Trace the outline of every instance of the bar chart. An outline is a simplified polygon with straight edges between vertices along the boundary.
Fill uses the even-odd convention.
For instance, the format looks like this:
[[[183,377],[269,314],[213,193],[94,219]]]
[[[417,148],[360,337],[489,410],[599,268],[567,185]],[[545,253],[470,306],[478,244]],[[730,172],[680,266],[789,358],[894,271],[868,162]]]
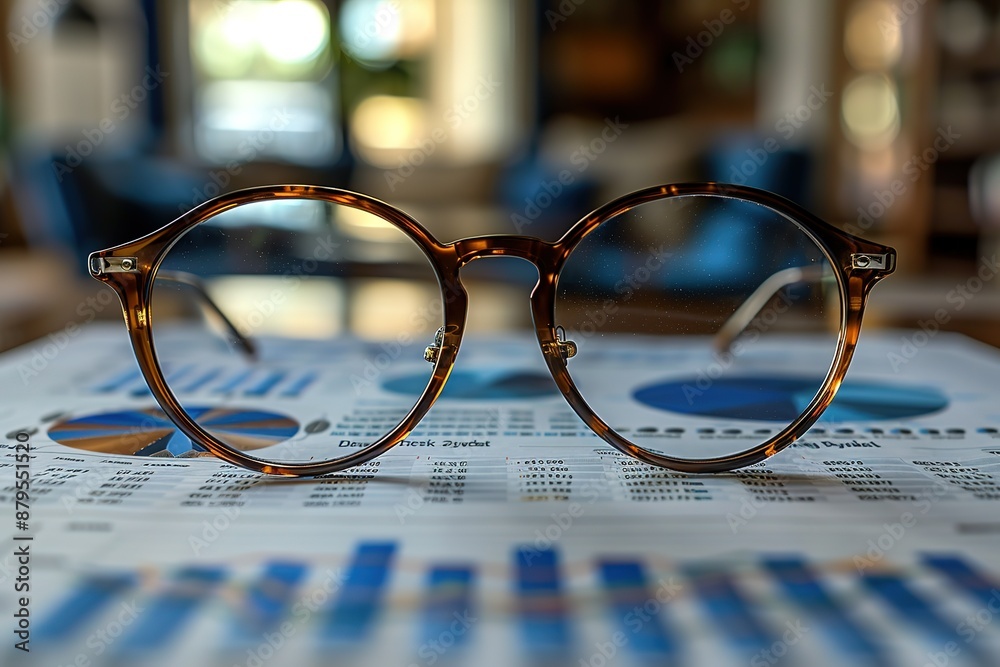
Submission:
[[[45,664],[63,664],[82,655],[93,664],[177,664],[179,652],[191,651],[211,664],[256,664],[280,654],[282,664],[329,664],[329,655],[339,656],[335,664],[476,665],[683,665],[703,663],[765,665],[920,665],[944,655],[952,665],[996,665],[1000,659],[1000,589],[996,566],[946,552],[923,553],[907,564],[860,569],[848,561],[818,561],[798,552],[670,563],[650,555],[612,555],[570,560],[558,549],[516,544],[497,561],[427,560],[407,554],[406,544],[389,539],[359,541],[336,564],[279,559],[251,564],[194,564],[142,570],[77,572],[39,612],[34,643]]]
[[[215,365],[192,364],[164,368],[165,378],[180,395],[199,393],[208,396],[229,396],[299,398],[313,386],[320,376],[317,371],[305,369],[228,367]],[[99,379],[89,389],[99,395],[121,394],[135,398],[150,397],[150,392],[137,366]]]

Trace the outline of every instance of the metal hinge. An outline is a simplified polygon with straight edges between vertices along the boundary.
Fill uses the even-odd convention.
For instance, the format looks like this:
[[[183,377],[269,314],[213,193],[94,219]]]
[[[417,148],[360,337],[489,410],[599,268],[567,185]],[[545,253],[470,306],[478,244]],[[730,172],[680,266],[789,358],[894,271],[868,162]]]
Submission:
[[[889,268],[889,264],[888,255],[884,254],[855,253],[851,255],[852,268],[858,269],[885,270]]]
[[[90,271],[92,275],[97,276],[114,273],[139,273],[139,264],[136,257],[110,257],[106,258],[98,257],[92,257],[90,263]]]

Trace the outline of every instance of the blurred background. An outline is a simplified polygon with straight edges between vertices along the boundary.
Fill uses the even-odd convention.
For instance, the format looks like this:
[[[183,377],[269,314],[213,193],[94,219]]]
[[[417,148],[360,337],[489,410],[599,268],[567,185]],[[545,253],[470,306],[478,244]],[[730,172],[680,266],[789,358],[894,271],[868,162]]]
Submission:
[[[782,193],[839,227],[898,248],[900,270],[876,289],[865,326],[908,327],[939,325],[1000,345],[1000,131],[1000,1],[996,0],[618,0],[178,0],[0,0],[5,39],[0,59],[0,350],[97,318],[120,320],[120,308],[84,271],[86,253],[139,237],[222,192],[255,185],[301,183],[342,187],[374,195],[412,214],[442,241],[485,233],[522,233],[553,240],[593,207],[645,185],[697,180],[745,183]],[[535,277],[530,265],[497,267],[475,263],[463,274],[473,286],[472,326],[493,329],[520,326],[528,320],[527,292]],[[350,328],[369,330],[382,314],[359,312]]]

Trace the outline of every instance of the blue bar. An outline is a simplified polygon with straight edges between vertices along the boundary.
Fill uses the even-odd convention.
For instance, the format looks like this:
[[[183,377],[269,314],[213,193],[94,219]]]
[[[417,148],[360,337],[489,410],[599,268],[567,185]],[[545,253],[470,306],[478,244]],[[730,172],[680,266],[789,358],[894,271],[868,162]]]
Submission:
[[[190,373],[194,368],[193,364],[188,364],[165,374],[165,379],[168,385],[172,385]],[[131,390],[130,394],[134,397],[139,397],[151,394],[146,382]]]
[[[261,641],[261,634],[280,626],[293,602],[293,596],[299,584],[306,577],[307,567],[303,564],[291,562],[273,562],[267,564],[260,579],[253,584],[247,592],[232,632],[232,643],[242,645],[251,644]]]
[[[198,376],[185,386],[179,389],[182,392],[193,392],[202,388],[220,375],[222,371],[222,368],[217,367],[210,369],[206,372]]]
[[[956,623],[939,615],[930,602],[912,590],[910,586],[897,575],[881,574],[866,574],[862,578],[866,586],[875,593],[897,613],[900,619],[916,627],[932,651],[943,651],[950,642],[960,648],[963,654],[982,657],[974,643],[969,643],[959,634]]]
[[[255,369],[249,368],[236,373],[226,381],[221,384],[214,389],[212,393],[221,394],[225,394],[233,392],[240,385],[253,375]]]
[[[161,649],[172,641],[192,617],[199,606],[212,595],[216,586],[225,579],[225,571],[219,567],[186,567],[169,580],[164,590],[143,605],[143,610],[121,639],[114,645],[113,650],[120,653],[147,653]]]
[[[571,647],[571,635],[566,603],[563,597],[561,578],[558,567],[558,559],[556,551],[549,549],[539,550],[529,546],[516,550],[516,592],[522,640],[528,656],[552,659],[553,653],[557,657],[568,657]]]
[[[52,612],[33,628],[32,637],[39,646],[65,640],[80,630],[83,625],[100,622],[99,613],[116,599],[134,586],[137,582],[136,577],[130,574],[101,575],[87,575],[74,590]]]
[[[938,556],[926,555],[922,559],[928,566],[942,573],[954,584],[977,600],[981,605],[989,610],[1000,607],[1000,583],[990,579],[972,567],[958,556]]]
[[[244,390],[244,394],[248,396],[258,397],[262,397],[266,395],[287,376],[285,371],[272,371],[261,380],[254,385]]]
[[[137,368],[133,368],[115,376],[94,388],[94,391],[101,393],[110,393],[121,389],[126,385],[141,378],[141,371]]]
[[[753,606],[736,586],[731,575],[722,572],[698,570],[688,571],[688,576],[701,603],[713,620],[716,626],[723,634],[736,651],[746,654],[747,659],[753,654],[770,649],[776,639],[754,614]]]
[[[379,612],[396,547],[395,543],[361,543],[346,571],[344,583],[337,598],[323,623],[320,641],[327,644],[359,644],[367,638]]]
[[[128,392],[131,396],[136,398],[151,395],[151,392],[147,384],[144,382],[133,389]]]
[[[177,382],[191,373],[195,369],[195,365],[191,364],[187,364],[175,370],[171,370],[170,372],[165,374],[165,378],[169,383],[173,383]]]
[[[424,602],[421,635],[418,642],[429,647],[439,646],[460,647],[467,643],[475,617],[473,606],[472,589],[475,574],[471,567],[457,566],[449,567],[439,566],[431,568],[427,578],[427,594]]]
[[[844,655],[845,660],[855,665],[887,665],[892,663],[867,631],[854,620],[849,613],[829,592],[813,571],[803,559],[793,557],[783,558],[764,559],[763,566],[776,580],[783,592],[810,616],[810,625],[817,623],[834,650]]]
[[[293,380],[280,394],[283,397],[291,398],[298,397],[319,378],[318,372],[310,371]]]
[[[632,561],[602,560],[597,564],[604,589],[610,600],[611,610],[619,631],[628,638],[628,646],[642,661],[673,661],[677,659],[678,647],[667,628],[665,617],[666,611],[664,604],[650,588],[643,566],[638,562]]]

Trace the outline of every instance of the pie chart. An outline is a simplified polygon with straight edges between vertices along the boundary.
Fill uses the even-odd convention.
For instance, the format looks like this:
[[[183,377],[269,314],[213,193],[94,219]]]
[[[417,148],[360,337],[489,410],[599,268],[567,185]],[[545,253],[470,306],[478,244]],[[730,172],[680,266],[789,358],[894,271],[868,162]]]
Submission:
[[[177,429],[160,408],[149,408],[97,413],[58,421],[49,429],[48,434],[52,440],[70,447],[99,453],[175,458],[212,455],[204,448],[193,442]],[[281,442],[295,435],[299,427],[298,422],[284,415],[261,410],[202,407],[187,408],[188,414],[204,428],[224,442],[241,451],[255,450]]]
[[[476,400],[499,400],[524,399],[559,395],[559,391],[551,377],[547,374],[530,371],[505,369],[479,369],[471,371],[454,371],[450,376],[441,395],[441,399]],[[423,391],[427,383],[427,374],[415,374],[392,378],[383,383],[383,388],[389,392],[411,396],[419,396]]]
[[[741,376],[716,379],[702,390],[697,377],[684,378],[642,386],[633,392],[633,398],[643,405],[656,409],[695,416],[766,421],[792,422],[803,412],[822,383],[822,379],[806,377]],[[944,410],[949,404],[948,398],[936,388],[850,380],[841,386],[833,403],[823,414],[823,421],[841,422],[909,419]]]

